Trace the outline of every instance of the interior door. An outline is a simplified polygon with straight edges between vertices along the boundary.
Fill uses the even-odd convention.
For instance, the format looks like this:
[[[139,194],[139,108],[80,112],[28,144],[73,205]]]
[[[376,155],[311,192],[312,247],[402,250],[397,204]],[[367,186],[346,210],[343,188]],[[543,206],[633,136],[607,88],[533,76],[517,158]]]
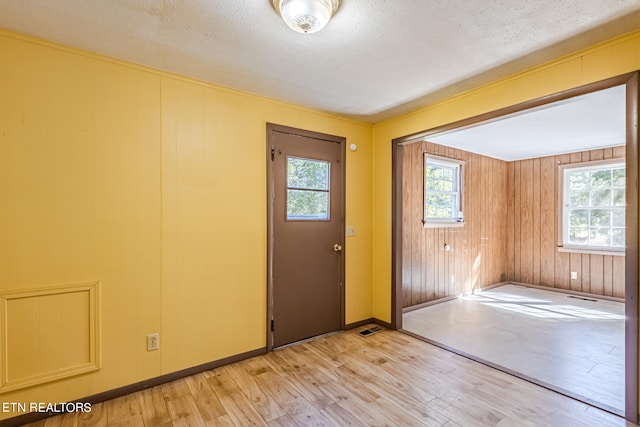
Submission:
[[[270,347],[277,347],[338,329],[342,326],[343,298],[343,171],[342,167],[343,139],[269,124],[268,140],[270,161],[269,193],[270,233],[269,240],[270,288],[269,319]]]

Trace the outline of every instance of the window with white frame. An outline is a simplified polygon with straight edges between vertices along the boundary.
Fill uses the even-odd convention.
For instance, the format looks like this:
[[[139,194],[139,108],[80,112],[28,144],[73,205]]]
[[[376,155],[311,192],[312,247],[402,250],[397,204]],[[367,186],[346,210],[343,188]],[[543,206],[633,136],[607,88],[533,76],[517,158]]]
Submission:
[[[455,223],[462,222],[462,162],[457,160],[436,156],[425,153],[424,158],[424,216],[423,221],[426,226],[433,225],[444,226],[448,223]]]
[[[623,251],[625,247],[625,208],[626,204],[625,195],[626,173],[625,163],[618,160],[610,162],[592,162],[573,165],[564,165],[561,169],[560,176],[562,180],[562,245],[566,248],[593,250]]]

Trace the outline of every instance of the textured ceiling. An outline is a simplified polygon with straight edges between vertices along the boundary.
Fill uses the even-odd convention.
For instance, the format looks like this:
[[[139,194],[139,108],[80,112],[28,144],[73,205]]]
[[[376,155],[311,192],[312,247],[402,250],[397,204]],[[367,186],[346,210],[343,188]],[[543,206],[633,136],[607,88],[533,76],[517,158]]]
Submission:
[[[370,122],[377,122],[410,111],[481,84],[554,58],[640,28],[640,2],[636,0],[495,0],[491,1],[467,0],[345,0],[333,20],[319,33],[306,35],[293,32],[277,16],[268,0],[0,0],[0,27],[106,55],[208,81],[275,99]]]

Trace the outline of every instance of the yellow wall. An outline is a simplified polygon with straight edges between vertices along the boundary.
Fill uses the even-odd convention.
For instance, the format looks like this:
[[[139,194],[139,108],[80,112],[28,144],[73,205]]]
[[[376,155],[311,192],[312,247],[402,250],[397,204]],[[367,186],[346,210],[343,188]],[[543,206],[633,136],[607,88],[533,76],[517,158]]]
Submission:
[[[638,31],[530,70],[473,90],[417,111],[374,126],[374,253],[374,317],[389,322],[391,318],[391,169],[392,139],[404,136],[544,96],[640,69],[640,31]]]
[[[265,346],[266,288],[266,122],[270,122],[347,137],[347,143],[359,144],[356,152],[347,151],[347,224],[357,226],[357,236],[346,241],[346,323],[373,317],[389,322],[391,318],[391,139],[402,136],[640,68],[640,31],[372,127],[364,124],[69,49],[0,30],[0,293],[100,282],[101,370],[0,395],[3,401],[63,401],[86,396],[170,372]],[[146,333],[161,333],[161,351],[146,352]],[[49,325],[39,332],[44,338],[60,331]]]
[[[346,320],[347,324],[372,317],[372,181],[373,165],[372,126],[65,48],[7,32],[0,32],[0,293],[100,281],[101,365],[100,370],[0,395],[4,402],[58,402],[83,397],[188,367],[266,346],[266,122],[342,136],[359,147],[355,153],[347,150],[346,179],[346,223],[357,227],[357,236],[346,241]],[[23,334],[42,343],[61,331],[53,324]],[[146,352],[146,334],[160,332],[161,351]],[[36,303],[24,311],[44,315]]]

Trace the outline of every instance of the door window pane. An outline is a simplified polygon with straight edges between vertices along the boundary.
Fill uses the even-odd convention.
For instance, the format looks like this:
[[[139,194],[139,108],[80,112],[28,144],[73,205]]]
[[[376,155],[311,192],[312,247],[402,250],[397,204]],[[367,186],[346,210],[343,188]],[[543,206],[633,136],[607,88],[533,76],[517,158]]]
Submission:
[[[330,195],[329,186],[330,166],[329,162],[318,160],[307,159],[294,157],[287,157],[287,220],[329,220]]]
[[[287,168],[287,184],[289,188],[312,189],[329,191],[329,162],[323,161],[313,160],[293,157],[289,157]]]

